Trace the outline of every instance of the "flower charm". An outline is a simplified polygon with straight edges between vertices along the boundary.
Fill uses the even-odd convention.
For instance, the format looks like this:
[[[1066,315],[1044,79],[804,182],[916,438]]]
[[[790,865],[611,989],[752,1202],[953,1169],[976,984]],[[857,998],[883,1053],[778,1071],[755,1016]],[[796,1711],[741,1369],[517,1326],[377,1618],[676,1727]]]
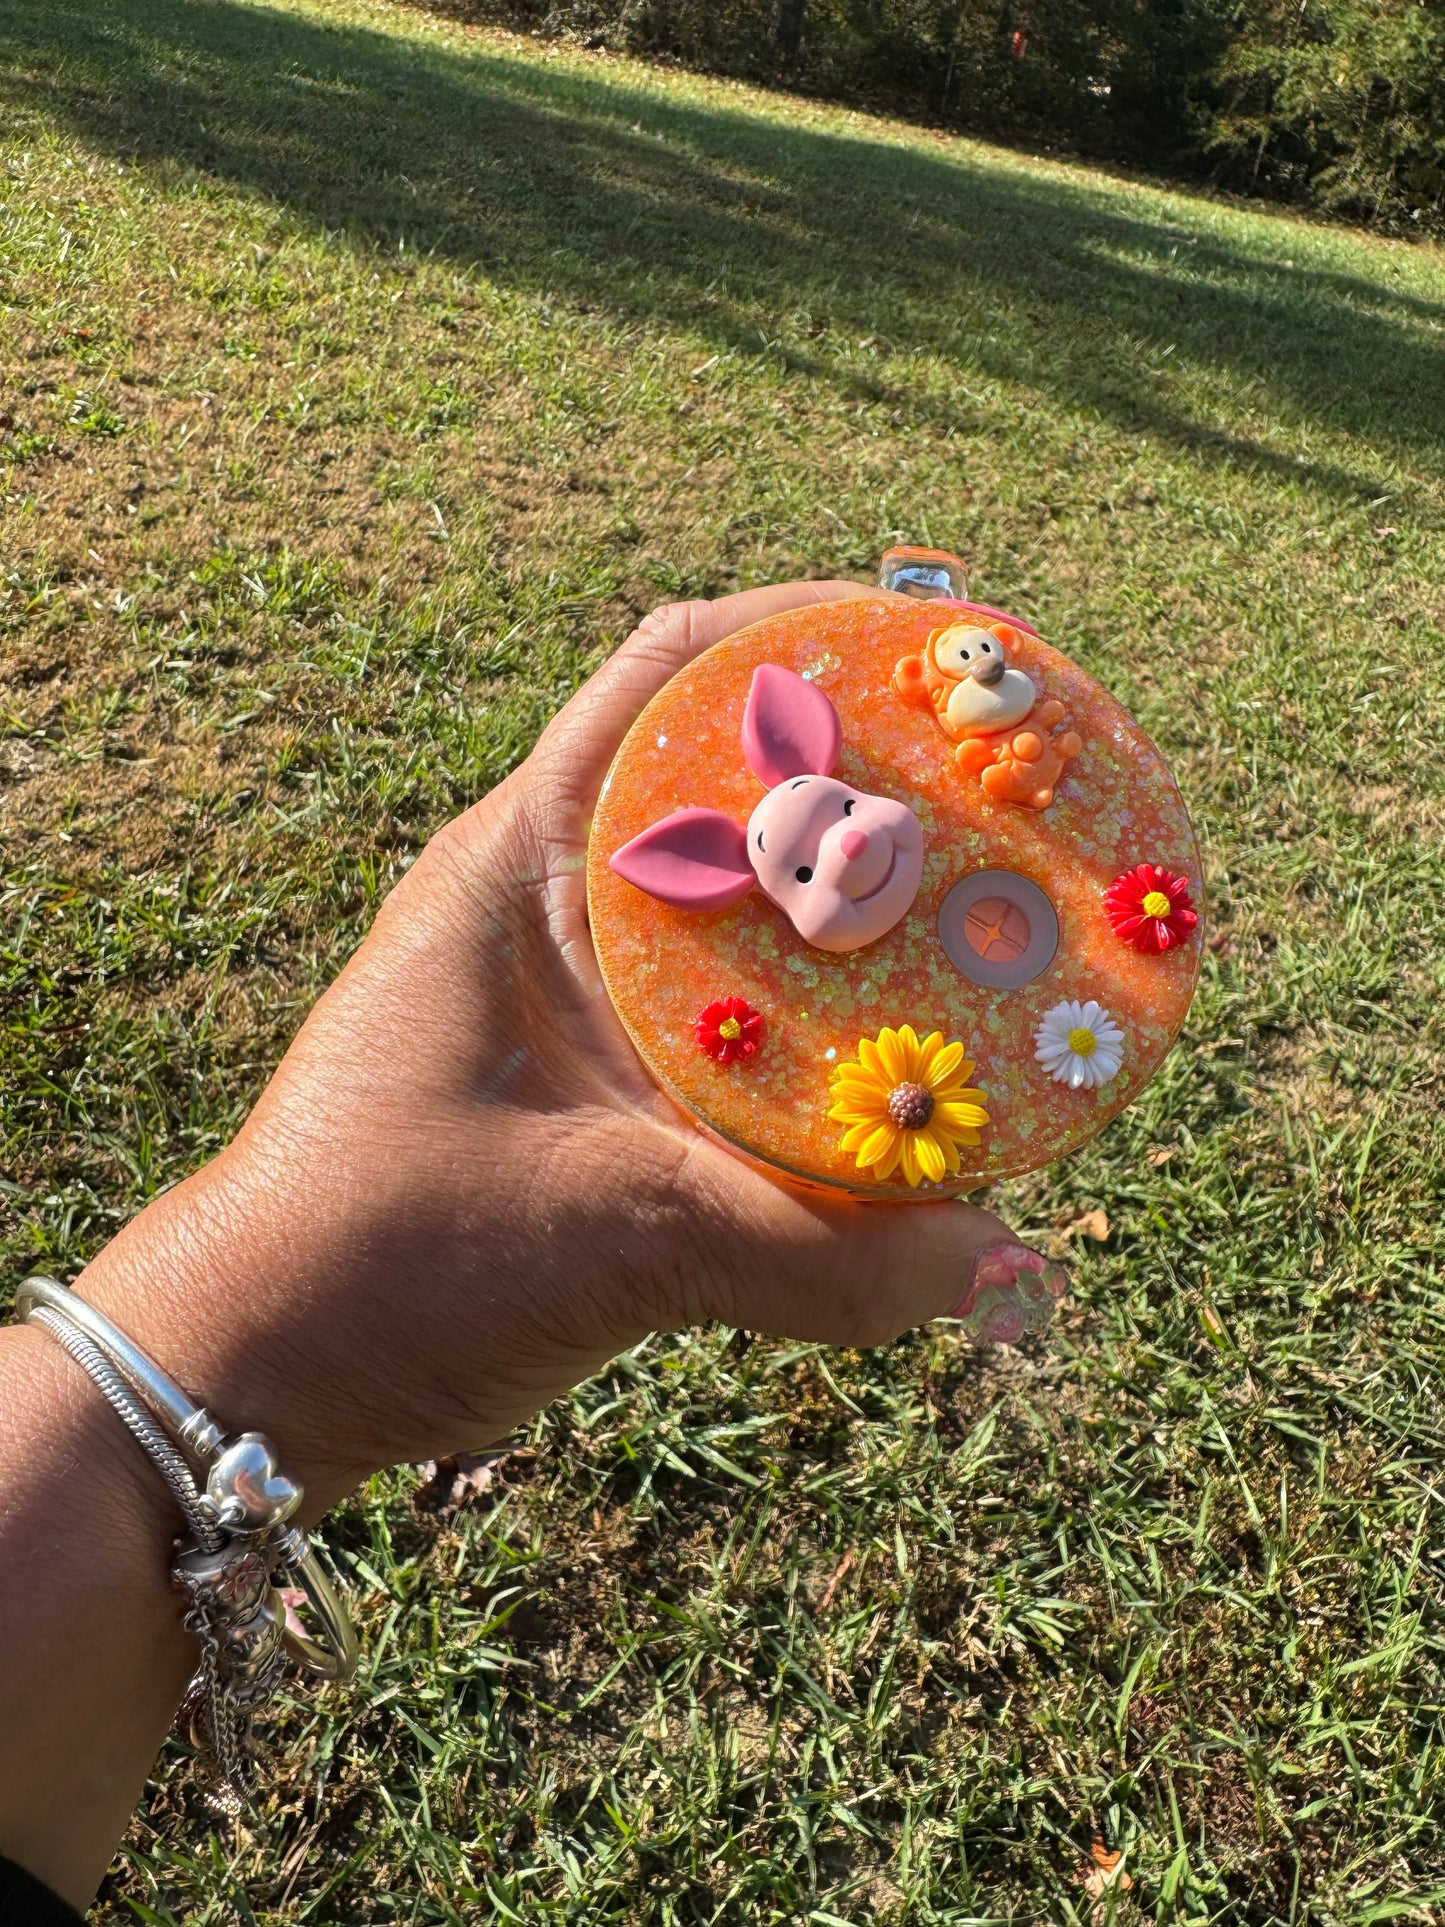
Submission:
[[[957,1040],[946,1044],[937,1030],[921,1041],[907,1024],[896,1030],[883,1028],[876,1039],[859,1039],[857,1060],[844,1063],[834,1071],[831,1117],[846,1126],[838,1148],[855,1155],[858,1169],[869,1169],[878,1183],[899,1172],[911,1188],[926,1180],[935,1183],[960,1169],[958,1146],[978,1144],[980,1129],[989,1122],[983,1092],[965,1085],[974,1067]]]
[[[1035,1034],[1036,1058],[1055,1080],[1074,1089],[1099,1087],[1114,1078],[1122,1064],[1124,1034],[1101,1005],[1092,1000],[1084,1004],[1065,1000],[1046,1013]]]
[[[1142,863],[1118,876],[1106,892],[1103,900],[1114,933],[1143,954],[1159,955],[1183,943],[1200,919],[1192,904],[1188,880],[1156,865]]]
[[[726,1065],[749,1058],[756,1053],[761,1041],[763,1026],[762,1015],[741,997],[731,996],[713,1002],[700,1012],[695,1022],[695,1037],[699,1049],[719,1063]]]

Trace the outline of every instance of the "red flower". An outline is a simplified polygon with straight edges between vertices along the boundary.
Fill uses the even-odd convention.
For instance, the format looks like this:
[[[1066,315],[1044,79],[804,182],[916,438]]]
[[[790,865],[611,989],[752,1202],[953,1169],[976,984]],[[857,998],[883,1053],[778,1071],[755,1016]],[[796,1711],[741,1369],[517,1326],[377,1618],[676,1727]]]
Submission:
[[[1105,893],[1104,902],[1114,933],[1143,954],[1159,955],[1183,943],[1199,921],[1191,899],[1188,881],[1156,865],[1143,863],[1117,877]]]
[[[750,1057],[759,1049],[763,1027],[763,1016],[741,997],[731,996],[711,1003],[699,1013],[695,1025],[695,1037],[699,1049],[719,1063],[727,1065]]]

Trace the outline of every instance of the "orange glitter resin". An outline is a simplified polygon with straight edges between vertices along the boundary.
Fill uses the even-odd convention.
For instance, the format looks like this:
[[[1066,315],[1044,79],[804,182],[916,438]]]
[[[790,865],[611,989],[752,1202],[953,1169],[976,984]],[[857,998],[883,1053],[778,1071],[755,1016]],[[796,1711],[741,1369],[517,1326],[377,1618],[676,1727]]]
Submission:
[[[1063,712],[1080,741],[1046,810],[995,800],[964,767],[929,708],[898,693],[894,669],[945,623],[970,619],[964,604],[881,596],[795,610],[745,629],[694,660],[653,699],[625,739],[599,800],[588,852],[589,911],[600,967],[614,1005],[651,1074],[698,1123],[739,1152],[794,1180],[895,1202],[940,1199],[1037,1168],[1086,1141],[1130,1103],[1156,1071],[1185,1019],[1198,978],[1203,924],[1164,955],[1141,954],[1111,928],[1104,894],[1122,873],[1145,861],[1186,877],[1200,904],[1199,854],[1183,801],[1157,749],[1122,707],[1077,665],[1029,633],[1013,630],[1008,655]],[[661,817],[688,806],[724,811],[745,824],[764,791],[744,763],[739,732],[754,670],[766,663],[792,670],[827,693],[842,720],[843,745],[835,776],[858,790],[902,801],[917,815],[927,844],[921,886],[909,912],[878,941],[841,955],[813,948],[757,890],[725,910],[701,914],[664,905],[608,869],[611,856]],[[900,1173],[879,1184],[840,1148],[831,1078],[837,1066],[857,1057],[859,1040],[902,1025],[963,1043],[990,1116],[976,1145],[961,1147],[961,1172],[913,1188]],[[1040,974],[1018,988],[990,988],[961,973],[940,941],[939,912],[953,887],[982,872],[1011,873],[1026,912],[1040,891],[1057,918],[1057,949]],[[1117,1075],[1094,1090],[1055,1081],[1035,1056],[1039,1022],[1062,1001],[1095,1001],[1125,1034]],[[1027,943],[1029,927],[987,881],[959,898],[958,926],[1005,964]],[[724,1064],[700,1049],[694,1028],[702,1009],[734,996],[762,1015],[761,1042],[752,1056]]]

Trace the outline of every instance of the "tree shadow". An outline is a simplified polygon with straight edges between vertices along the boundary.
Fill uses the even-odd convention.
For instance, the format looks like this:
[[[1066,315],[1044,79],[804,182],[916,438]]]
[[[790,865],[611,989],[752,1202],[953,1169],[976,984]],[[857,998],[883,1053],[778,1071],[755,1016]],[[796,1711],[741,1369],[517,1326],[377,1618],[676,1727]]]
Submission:
[[[802,124],[783,107],[779,119],[638,87],[608,69],[505,59],[483,42],[465,50],[230,0],[52,0],[44,10],[0,0],[0,100],[37,109],[99,151],[145,164],[172,163],[230,183],[363,246],[449,256],[502,283],[692,330],[721,350],[776,356],[853,400],[885,402],[925,433],[977,433],[991,413],[969,382],[1025,383],[1059,409],[1081,409],[1206,459],[1276,473],[1347,499],[1399,486],[1358,468],[1305,459],[1265,437],[1304,426],[1349,434],[1382,451],[1382,473],[1402,455],[1434,471],[1445,447],[1444,306],[1341,271],[1296,267],[1282,255],[1299,228],[1234,248],[1161,201],[1156,218],[1121,214],[1118,194],[941,143],[936,150]],[[1190,370],[1225,379],[1225,413],[1237,420],[1241,396],[1259,394],[1270,427],[1252,437],[1186,406],[1162,358],[1170,343]]]

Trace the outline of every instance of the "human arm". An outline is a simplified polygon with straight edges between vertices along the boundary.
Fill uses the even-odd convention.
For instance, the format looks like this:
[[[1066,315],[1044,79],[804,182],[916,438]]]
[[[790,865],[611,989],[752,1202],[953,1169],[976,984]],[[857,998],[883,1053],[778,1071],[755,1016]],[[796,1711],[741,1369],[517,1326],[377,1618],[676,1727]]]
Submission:
[[[436,837],[391,895],[352,961],[318,1002],[242,1132],[221,1156],[148,1207],[88,1266],[77,1286],[225,1422],[268,1432],[315,1519],[375,1469],[488,1444],[651,1330],[711,1319],[825,1342],[873,1345],[960,1304],[977,1254],[1010,1236],[998,1219],[968,1208],[884,1208],[785,1189],[711,1144],[684,1120],[641,1069],[602,989],[588,937],[583,860],[592,805],[618,742],[649,696],[693,654],[732,629],[780,609],[861,590],[814,583],[682,606],[653,616],[558,716],[520,770]],[[80,1371],[43,1331],[0,1332],[0,1849],[79,1902],[93,1892],[163,1738],[193,1655],[165,1577],[176,1520],[161,1483]]]

